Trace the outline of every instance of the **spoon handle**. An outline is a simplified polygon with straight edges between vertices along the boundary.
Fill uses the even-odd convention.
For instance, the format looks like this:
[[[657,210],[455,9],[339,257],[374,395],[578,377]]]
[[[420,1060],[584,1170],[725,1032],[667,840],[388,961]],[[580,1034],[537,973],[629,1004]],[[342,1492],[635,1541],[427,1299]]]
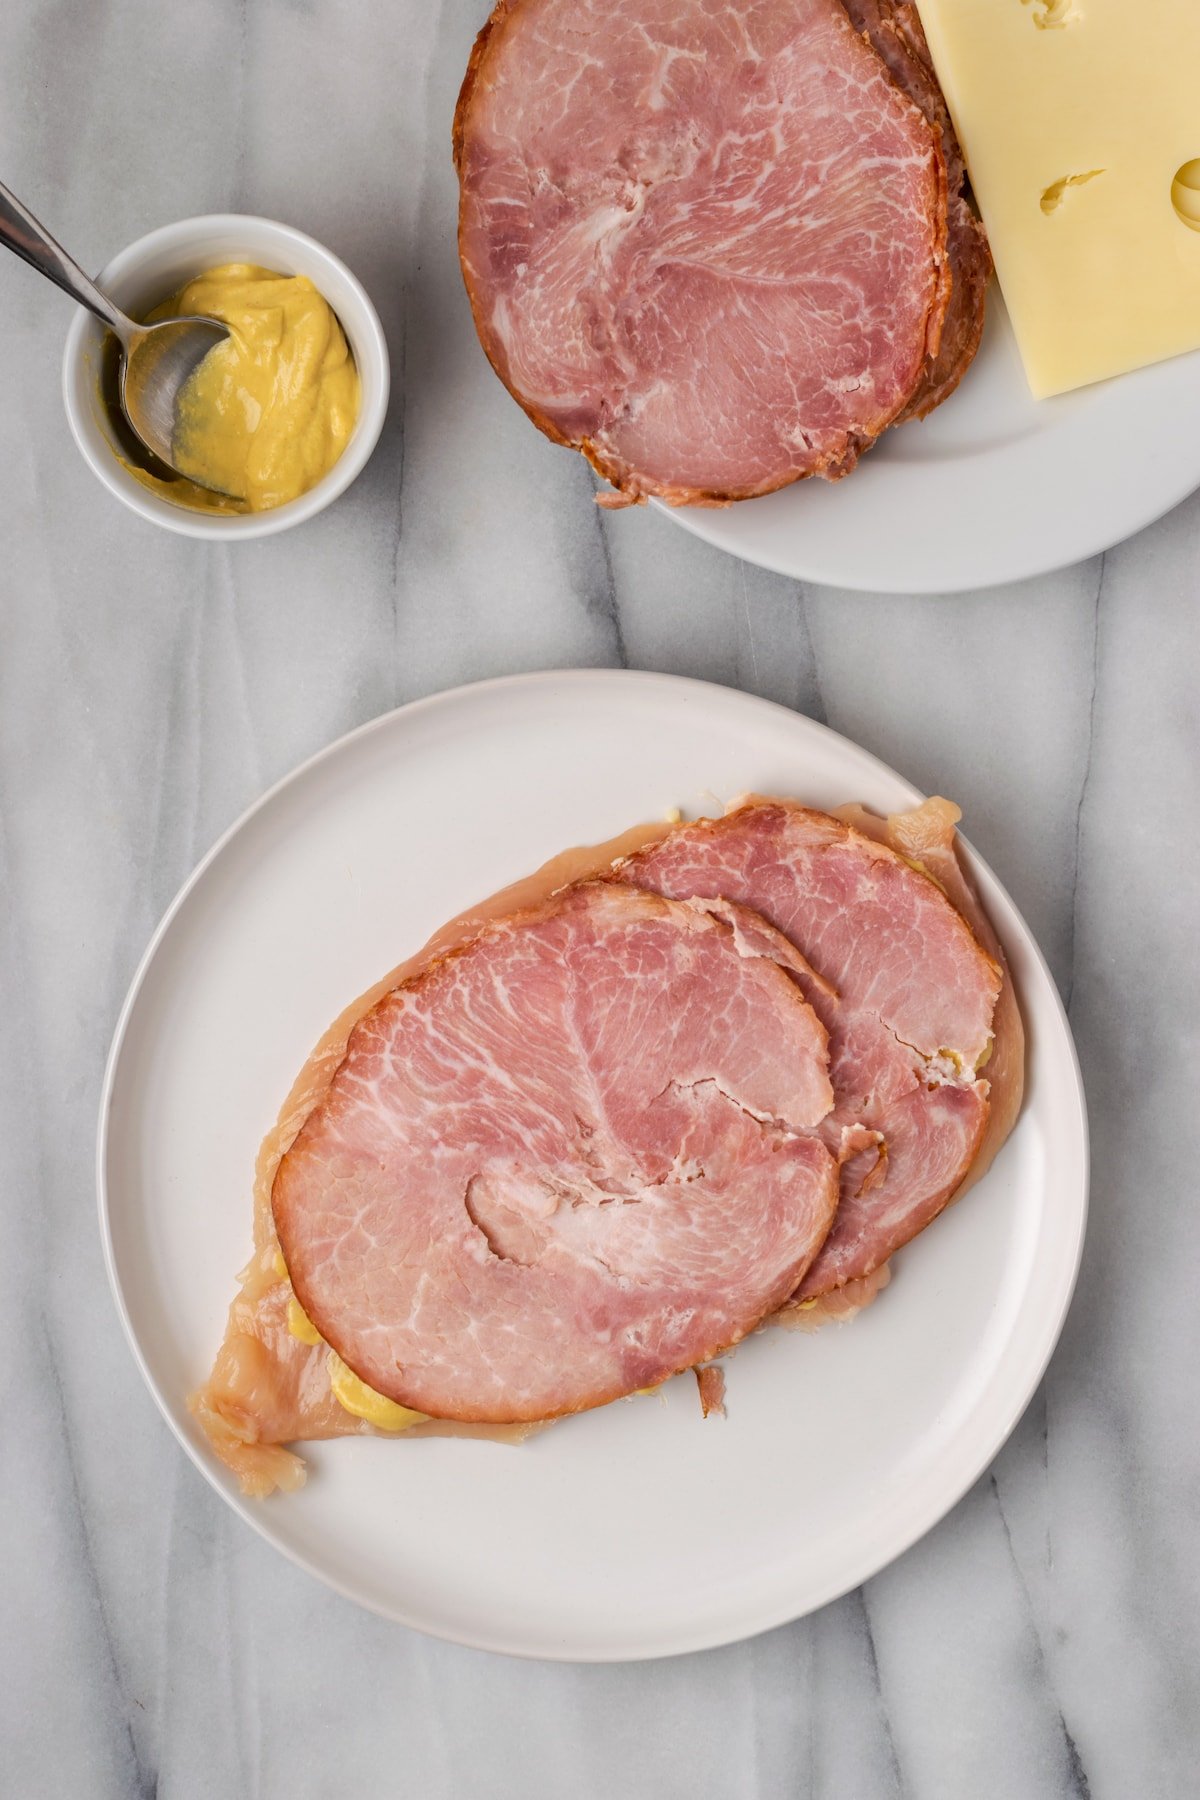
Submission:
[[[124,343],[131,324],[122,312],[107,298],[19,200],[0,182],[0,242],[69,294],[116,332]]]

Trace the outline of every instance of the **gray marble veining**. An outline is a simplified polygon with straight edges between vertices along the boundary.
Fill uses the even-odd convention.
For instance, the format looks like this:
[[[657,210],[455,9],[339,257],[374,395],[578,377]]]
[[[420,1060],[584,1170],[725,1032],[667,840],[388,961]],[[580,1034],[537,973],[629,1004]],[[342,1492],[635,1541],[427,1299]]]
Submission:
[[[410,1800],[813,1796],[815,1800],[1172,1800],[1195,1791],[1200,1742],[1199,1214],[1191,1175],[1197,1035],[1200,498],[1101,560],[1005,591],[913,601],[798,586],[710,551],[653,513],[599,514],[585,465],[539,439],[488,372],[474,340],[455,264],[448,118],[483,0],[9,0],[0,20],[0,164],[5,180],[94,265],[150,226],[200,210],[250,209],[297,222],[346,256],[378,301],[394,355],[395,403],[376,459],[342,504],[294,535],[227,551],[144,527],[103,494],[72,450],[56,392],[67,306],[14,260],[1,260],[0,918],[6,1071],[0,1085],[0,1497],[0,1792],[20,1800],[384,1795]],[[1095,1169],[1091,1228],[1077,1301],[1041,1392],[993,1467],[939,1528],[859,1593],[752,1643],[653,1666],[524,1665],[428,1641],[356,1611],[286,1564],[229,1515],[176,1448],[136,1375],[108,1299],[94,1221],[92,1143],[103,1057],[123,992],[156,918],[199,854],[263,787],[342,731],[403,700],[476,677],[545,665],[624,665],[696,674],[772,696],[857,739],[926,787],[951,792],[1042,941],[1071,1011],[1092,1106]]]

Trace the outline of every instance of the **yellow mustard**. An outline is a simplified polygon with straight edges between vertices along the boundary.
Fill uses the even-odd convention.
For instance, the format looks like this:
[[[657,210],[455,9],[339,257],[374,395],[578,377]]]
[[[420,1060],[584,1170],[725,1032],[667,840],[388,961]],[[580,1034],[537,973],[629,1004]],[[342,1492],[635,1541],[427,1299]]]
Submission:
[[[354,1373],[331,1348],[326,1357],[327,1369],[333,1396],[346,1411],[365,1420],[379,1431],[399,1432],[426,1421],[428,1416],[395,1402],[371,1388]],[[315,1346],[324,1340],[293,1293],[288,1300],[286,1319],[288,1332],[305,1345]],[[277,1251],[277,1261],[282,1264],[282,1256]]]
[[[361,1380],[331,1349],[327,1359],[331,1389],[338,1402],[345,1410],[365,1420],[377,1429],[385,1431],[403,1431],[426,1421],[426,1415],[403,1406],[378,1393]]]
[[[294,1337],[307,1345],[314,1346],[323,1342],[321,1336],[293,1294],[288,1301],[286,1319],[288,1331]]]
[[[206,356],[180,394],[174,445],[174,463],[190,481],[167,485],[143,474],[141,478],[183,503],[224,511],[263,511],[282,505],[309,490],[332,469],[347,445],[359,412],[361,382],[337,316],[307,277],[281,275],[250,264],[230,264],[208,270],[150,313],[148,322],[195,313],[216,318],[230,326],[230,337]]]

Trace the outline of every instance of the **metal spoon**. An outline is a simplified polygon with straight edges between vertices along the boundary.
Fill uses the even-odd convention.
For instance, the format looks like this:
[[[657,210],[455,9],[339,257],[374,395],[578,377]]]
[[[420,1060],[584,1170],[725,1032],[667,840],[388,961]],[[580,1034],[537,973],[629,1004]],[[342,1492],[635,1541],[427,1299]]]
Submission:
[[[183,317],[145,326],[129,318],[91,281],[7,187],[0,183],[0,241],[98,317],[116,335],[122,350],[119,395],[123,413],[142,444],[178,474],[184,474],[174,460],[174,436],[180,392],[203,358],[230,335],[226,325],[208,317]]]

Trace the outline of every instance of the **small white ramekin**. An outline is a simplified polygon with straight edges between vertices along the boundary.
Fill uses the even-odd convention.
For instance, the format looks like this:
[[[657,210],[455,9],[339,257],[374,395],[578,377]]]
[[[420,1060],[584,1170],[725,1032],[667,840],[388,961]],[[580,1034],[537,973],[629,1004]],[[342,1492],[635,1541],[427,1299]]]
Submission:
[[[343,493],[365,466],[378,440],[387,410],[390,380],[386,342],[377,312],[359,281],[332,252],[294,228],[264,218],[235,214],[216,214],[179,221],[149,233],[118,254],[97,276],[98,285],[126,312],[137,318],[205,270],[229,262],[250,262],[280,273],[306,275],[330,304],[342,325],[360,373],[361,391],[360,413],[348,446],[330,472],[304,495],[275,509],[251,514],[206,514],[171,503],[138,482],[125,466],[99,388],[104,326],[80,307],[68,332],[63,365],[63,394],[70,429],[86,462],[109,491],[147,521],[188,536],[229,541],[271,535],[308,520]]]

